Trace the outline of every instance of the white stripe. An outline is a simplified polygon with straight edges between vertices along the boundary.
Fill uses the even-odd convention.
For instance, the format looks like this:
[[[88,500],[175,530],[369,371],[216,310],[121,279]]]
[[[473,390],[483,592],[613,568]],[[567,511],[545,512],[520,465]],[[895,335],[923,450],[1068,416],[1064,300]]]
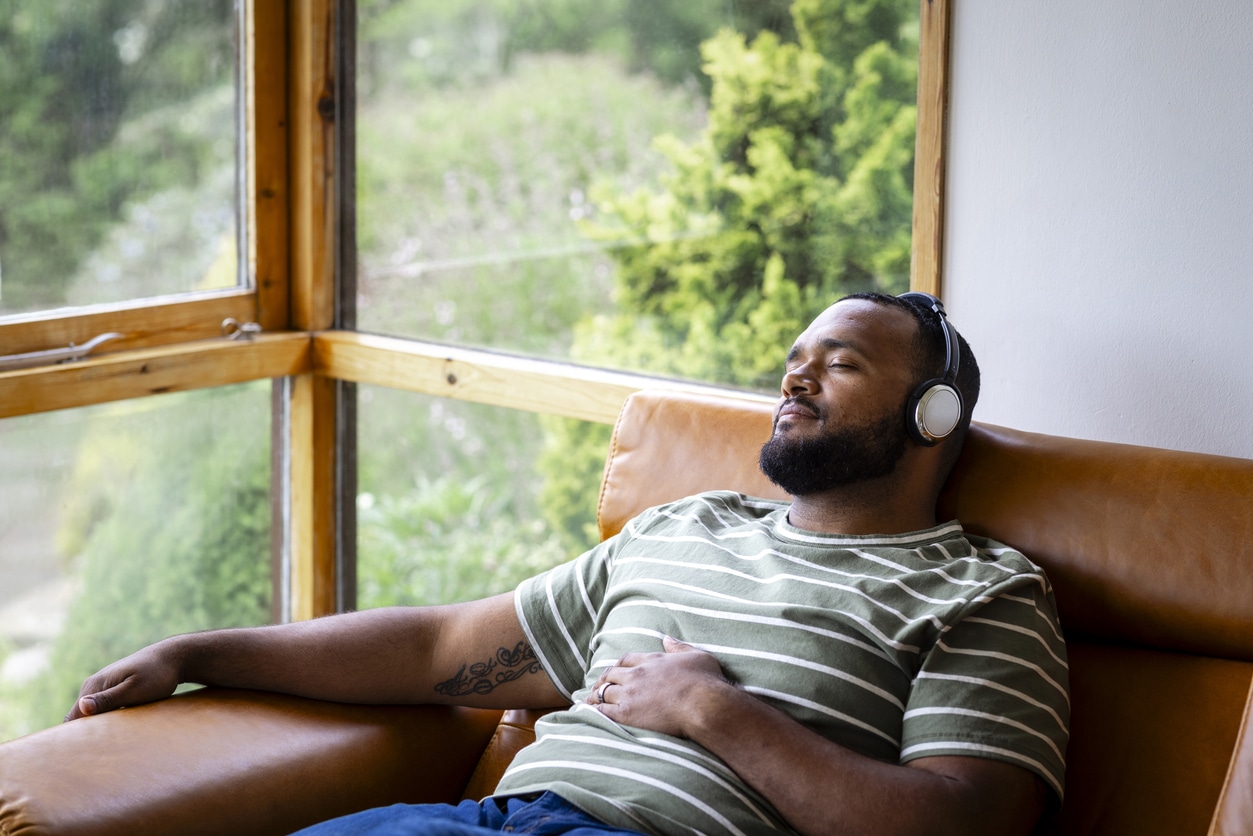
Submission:
[[[555,673],[555,669],[543,652],[541,645],[537,640],[523,611],[521,595],[515,594],[514,599],[515,611],[528,642],[554,685],[567,700],[573,701],[573,695]]]
[[[935,645],[943,651],[957,655],[963,655],[998,659],[1025,667],[1035,672],[1062,695],[1069,707],[1070,704],[1069,695],[1067,689],[1054,680],[1047,672],[1037,665],[1019,657],[995,651],[955,648],[940,640]]]
[[[969,599],[937,599],[927,597],[907,586],[900,579],[871,574],[847,571],[831,566],[816,565],[798,558],[769,549],[764,549],[752,554],[741,554],[697,538],[683,541],[694,542],[715,548],[739,560],[750,562],[758,562],[764,558],[771,557],[799,565],[812,570],[853,580],[867,580],[880,584],[897,586],[912,596],[929,603],[948,604],[955,600],[964,603]],[[769,584],[787,581],[822,584],[829,583],[817,579],[780,572],[764,576],[751,574],[728,567],[672,559],[637,555],[618,558],[621,564],[648,564],[684,568],[700,571],[711,571]],[[960,581],[945,575],[941,569],[932,568],[906,572],[911,576],[927,574],[940,574],[947,581],[959,586],[968,586],[985,589],[993,585],[987,581]],[[657,537],[640,537],[639,540],[673,543],[674,539]]]
[[[970,598],[931,598],[905,584],[901,579],[839,569],[834,566],[818,564],[768,548],[749,554],[740,554],[731,549],[697,536],[674,537],[665,535],[640,535],[635,540],[668,544],[695,543],[721,551],[739,560],[754,562],[770,557],[802,566],[817,572],[836,575],[853,580],[866,580],[897,587],[909,595],[927,603],[942,605],[969,602]],[[824,583],[823,581],[782,573],[761,577],[748,574],[734,569],[702,563],[692,563],[671,559],[640,556],[620,557],[618,561],[623,564],[643,563],[719,572],[761,582],[772,583],[789,580],[805,583]],[[884,564],[907,575],[938,574],[948,582],[960,586],[968,586],[986,589],[993,585],[990,581],[959,580],[947,575],[941,568],[913,569],[888,562],[856,549],[845,549],[857,557]],[[918,554],[920,560],[926,559]]]
[[[954,681],[977,685],[1002,692],[1018,698],[1045,711],[1053,717],[1062,731],[1068,733],[1067,725],[1053,708],[1033,698],[1026,694],[993,681],[980,678],[923,671],[918,674],[917,679],[928,679],[948,681]]]
[[[1045,623],[1053,634],[1059,641],[1065,642],[1057,626],[1053,622],[1052,618],[1048,617],[1039,607],[1036,600],[1028,598],[1005,594],[1000,597],[1005,599],[1030,606],[1034,611],[1037,617]]]
[[[665,634],[658,630],[642,627],[622,627],[597,633],[593,636],[592,643],[599,647],[603,640],[603,636],[614,635],[640,635],[657,639],[660,644]],[[605,669],[616,666],[619,656],[612,659],[604,659],[590,664],[590,670]]]
[[[1064,762],[1064,755],[1053,740],[1041,732],[1025,724],[1011,718],[970,709],[954,707],[928,707],[908,710],[902,718],[906,722],[915,717],[927,715],[954,715],[974,717],[1012,726],[1033,736],[1038,738],[1046,744],[1058,758],[1059,762]]]
[[[555,594],[553,586],[553,575],[550,573],[544,576],[546,595],[553,620],[559,629],[569,648],[575,661],[586,670],[588,661],[583,650],[577,644],[570,633],[555,600]]]
[[[639,782],[675,796],[701,811],[737,836],[747,836],[740,829],[736,828],[732,822],[712,807],[691,794],[649,776],[614,767],[579,762],[559,761],[538,761],[536,762],[511,766],[511,772],[515,774],[533,769],[564,769],[573,771],[594,772]]]
[[[652,582],[662,586],[669,586],[690,592],[700,596],[710,597],[733,602],[744,605],[777,606],[786,606],[786,603],[767,601],[754,601],[711,590],[706,588],[658,580]],[[835,611],[860,625],[885,644],[903,652],[918,653],[920,647],[901,642],[892,638],[867,620],[853,613],[845,611]],[[746,580],[757,581],[750,576],[746,576]],[[832,585],[819,582],[823,587]]]
[[[675,739],[667,737],[657,738],[639,738],[640,742],[652,747],[681,752],[686,756],[702,761],[715,771],[720,772],[730,778],[739,780],[732,771],[720,760],[707,753],[701,748],[688,749]]]
[[[1067,662],[1055,653],[1051,647],[1039,633],[1033,630],[1014,624],[997,621],[980,617],[971,616],[963,620],[966,622],[984,624],[1016,632],[1033,638],[1042,645],[1052,658],[1065,669],[1069,669]]]
[[[742,494],[737,495],[739,503],[745,507],[767,509],[771,512],[781,510],[790,506],[790,502],[783,500],[766,499]]]
[[[588,735],[558,734],[553,733],[545,736],[545,740],[559,740],[599,747],[607,748],[653,758],[696,772],[731,794],[753,813],[759,820],[768,825],[773,824],[768,816],[737,788],[721,776],[688,758],[642,745],[601,738]]]
[[[705,566],[691,566],[697,568],[738,576],[747,581],[764,586],[789,581],[804,585],[815,586],[843,591],[863,599],[877,609],[896,617],[904,625],[909,626],[922,622],[929,623],[937,629],[943,629],[944,624],[935,614],[925,613],[916,618],[911,618],[900,611],[884,603],[868,593],[855,587],[824,580],[810,579],[792,575],[776,575],[768,579],[761,579],[737,571]],[[717,592],[701,587],[653,578],[647,579],[634,579],[634,583],[641,585],[648,583],[684,590],[699,596],[717,597],[726,600],[742,600],[728,594]],[[780,602],[755,602],[761,604],[771,604],[780,605]],[[955,599],[954,603],[967,603],[966,599]]]
[[[703,529],[706,536],[712,540],[719,541],[725,540],[732,541],[759,537],[764,533],[754,527],[750,527],[749,521],[741,521],[739,525],[724,532],[716,532],[709,528],[704,519],[694,514],[677,514],[667,510],[662,510],[659,515]],[[689,535],[681,539],[696,540],[700,542],[710,542],[706,538],[696,535]],[[668,535],[654,535],[654,537],[664,537]]]
[[[964,586],[971,586],[986,587],[991,585],[990,582],[955,578],[947,572],[945,568],[936,567],[924,571],[931,573],[937,574],[946,581],[955,585]],[[948,566],[959,563],[978,562],[972,558],[953,558],[949,557],[947,562]],[[940,549],[947,555],[947,550]]]
[[[585,572],[581,570],[573,572],[576,579],[580,594],[584,603],[585,609],[590,620],[594,622],[596,618],[596,609],[591,600],[590,595],[586,587],[585,578]],[[585,553],[586,560],[590,562],[592,552]]]
[[[893,694],[867,681],[830,666],[797,657],[774,653],[727,646],[693,643],[693,646],[710,653],[728,656],[740,656],[767,660],[804,668],[840,679],[863,689],[887,701],[897,708],[904,709],[903,703]]]
[[[817,535],[806,535],[797,530],[789,530],[786,521],[786,516],[781,516],[776,520],[775,533],[785,539],[806,543],[846,547],[903,546],[910,544],[943,539],[949,535],[962,533],[962,526],[957,523],[951,523],[918,532],[913,532],[903,535],[876,537],[872,539],[861,537],[852,537],[846,538]]]
[[[890,743],[893,747],[900,748],[900,740],[868,723],[824,705],[795,695],[764,688],[749,686],[742,686],[742,691],[808,708],[839,720],[853,726],[866,730]]]
[[[1059,797],[1063,797],[1063,789],[1057,779],[1049,769],[1036,760],[1012,751],[996,747],[979,744],[962,742],[933,742],[914,745],[901,752],[902,763],[906,757],[924,751],[933,751],[937,749],[975,751],[998,755],[1027,764],[1036,772],[1044,778],[1057,793]]]
[[[734,621],[799,630],[850,644],[873,654],[889,662],[893,661],[881,648],[853,637],[831,630],[787,619],[710,609],[652,600],[623,601],[618,607],[622,609],[633,607],[661,608],[666,610],[683,612],[716,620]]]

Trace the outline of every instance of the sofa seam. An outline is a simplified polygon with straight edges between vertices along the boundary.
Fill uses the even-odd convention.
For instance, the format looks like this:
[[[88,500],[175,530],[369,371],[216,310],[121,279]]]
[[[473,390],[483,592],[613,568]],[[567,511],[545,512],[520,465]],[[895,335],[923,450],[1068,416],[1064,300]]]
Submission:
[[[602,516],[605,505],[605,499],[610,478],[613,471],[619,446],[619,435],[625,414],[630,405],[632,396],[628,396],[615,422],[611,437],[608,455],[602,475],[601,485],[597,505],[597,517],[598,531],[602,540],[606,539]]]

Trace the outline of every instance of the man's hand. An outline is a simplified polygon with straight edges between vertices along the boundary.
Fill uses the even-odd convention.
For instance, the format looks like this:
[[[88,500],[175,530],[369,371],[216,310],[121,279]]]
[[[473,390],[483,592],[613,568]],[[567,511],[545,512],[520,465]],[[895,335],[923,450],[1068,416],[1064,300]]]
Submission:
[[[153,702],[170,696],[181,681],[174,644],[168,640],[143,649],[108,666],[85,680],[77,700],[66,716],[65,722],[85,716],[99,714],[119,708]]]
[[[693,722],[711,710],[719,698],[729,696],[736,691],[735,686],[727,680],[716,657],[693,646],[665,636],[661,653],[628,653],[600,676],[586,702],[597,707],[604,715],[615,722],[679,737],[689,737]]]

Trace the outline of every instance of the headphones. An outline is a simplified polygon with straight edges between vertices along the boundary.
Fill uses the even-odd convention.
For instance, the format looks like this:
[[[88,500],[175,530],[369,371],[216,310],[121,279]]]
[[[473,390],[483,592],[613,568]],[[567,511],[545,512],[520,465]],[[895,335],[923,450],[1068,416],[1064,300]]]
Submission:
[[[948,321],[942,302],[937,297],[923,292],[913,291],[902,294],[896,298],[920,302],[938,317],[945,339],[945,366],[940,377],[927,380],[917,386],[908,399],[905,419],[908,432],[915,441],[924,446],[934,446],[952,433],[960,422],[963,411],[962,398],[955,385],[960,363],[960,348],[956,331]]]

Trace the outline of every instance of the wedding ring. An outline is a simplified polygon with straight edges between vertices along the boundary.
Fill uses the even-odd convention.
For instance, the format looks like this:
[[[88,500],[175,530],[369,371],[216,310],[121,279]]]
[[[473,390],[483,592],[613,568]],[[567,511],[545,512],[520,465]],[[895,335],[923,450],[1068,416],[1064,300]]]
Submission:
[[[605,704],[605,694],[608,688],[615,683],[609,682],[605,682],[596,690],[597,700],[597,704]]]

